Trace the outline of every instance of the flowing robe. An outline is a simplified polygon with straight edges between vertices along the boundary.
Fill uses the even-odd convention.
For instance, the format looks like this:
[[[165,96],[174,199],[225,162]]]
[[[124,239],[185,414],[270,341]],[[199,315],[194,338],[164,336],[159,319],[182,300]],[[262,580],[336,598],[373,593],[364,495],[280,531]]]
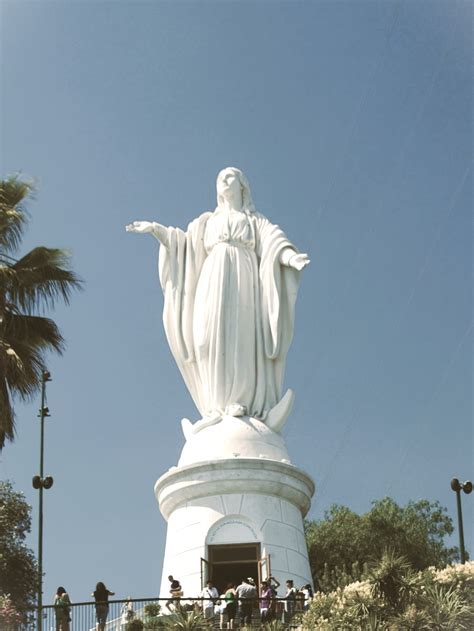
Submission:
[[[164,298],[163,320],[169,346],[196,405],[203,417],[224,413],[227,406],[237,404],[245,407],[248,415],[263,420],[280,399],[286,355],[293,335],[294,309],[299,282],[300,272],[280,264],[280,254],[287,247],[295,249],[278,226],[272,224],[260,214],[216,209],[214,213],[206,212],[189,224],[186,232],[177,228],[168,228],[168,245],[160,247],[159,272]]]

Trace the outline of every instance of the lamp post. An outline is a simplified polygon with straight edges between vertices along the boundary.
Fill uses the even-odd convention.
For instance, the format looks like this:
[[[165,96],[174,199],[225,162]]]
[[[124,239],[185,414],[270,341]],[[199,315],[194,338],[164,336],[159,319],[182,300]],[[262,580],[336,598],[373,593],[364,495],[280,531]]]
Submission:
[[[461,484],[457,478],[453,478],[451,481],[451,486],[452,490],[456,492],[459,533],[460,547],[461,563],[464,564],[466,560],[466,557],[464,543],[463,523],[462,516],[461,497],[460,495],[461,489],[467,494],[471,494],[473,487],[472,481],[467,481]]]
[[[37,618],[37,631],[42,631],[42,622],[43,568],[43,489],[47,489],[51,488],[53,484],[53,480],[52,476],[48,476],[44,477],[44,419],[50,416],[49,408],[45,406],[46,400],[46,383],[51,380],[51,374],[47,371],[43,371],[42,376],[41,401],[41,407],[38,415],[40,419],[40,471],[39,475],[35,475],[32,480],[32,487],[39,490],[39,511],[38,534],[38,594],[37,601],[38,605]]]

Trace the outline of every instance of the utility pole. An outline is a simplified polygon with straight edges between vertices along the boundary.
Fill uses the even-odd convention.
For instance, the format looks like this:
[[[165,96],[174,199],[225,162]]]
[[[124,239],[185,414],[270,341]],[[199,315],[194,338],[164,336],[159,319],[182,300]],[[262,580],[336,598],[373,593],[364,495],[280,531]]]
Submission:
[[[41,406],[38,415],[40,419],[40,471],[39,475],[35,475],[32,480],[32,484],[34,488],[39,490],[39,510],[38,533],[38,577],[37,600],[37,631],[42,631],[42,624],[43,604],[42,600],[43,592],[43,489],[48,489],[52,487],[53,483],[53,478],[49,476],[44,477],[44,419],[50,416],[49,412],[49,408],[45,406],[46,402],[46,383],[51,380],[51,374],[47,371],[43,371],[42,376],[41,399]]]
[[[463,521],[462,516],[461,497],[460,493],[461,489],[467,494],[472,493],[473,485],[471,481],[467,481],[461,484],[458,479],[455,478],[451,480],[451,486],[452,490],[456,492],[457,504],[458,525],[459,529],[460,551],[461,560],[461,564],[465,564],[466,556],[464,542]]]

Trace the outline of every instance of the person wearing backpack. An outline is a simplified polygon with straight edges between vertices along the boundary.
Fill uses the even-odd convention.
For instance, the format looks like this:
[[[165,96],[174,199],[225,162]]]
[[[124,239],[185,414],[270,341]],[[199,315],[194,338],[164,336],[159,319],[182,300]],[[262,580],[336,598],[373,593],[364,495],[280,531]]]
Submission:
[[[71,603],[69,596],[63,586],[59,586],[54,598],[54,606],[56,622],[56,631],[70,631],[71,611],[70,607]]]

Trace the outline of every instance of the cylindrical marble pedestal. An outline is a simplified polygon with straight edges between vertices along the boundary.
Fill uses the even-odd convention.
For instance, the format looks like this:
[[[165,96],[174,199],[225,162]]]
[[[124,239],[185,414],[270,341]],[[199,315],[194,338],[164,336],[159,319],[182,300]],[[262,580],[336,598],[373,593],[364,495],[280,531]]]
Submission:
[[[162,514],[168,522],[167,536],[160,595],[164,597],[169,595],[168,574],[180,579],[186,597],[197,596],[201,589],[201,559],[207,559],[209,546],[245,544],[259,544],[261,558],[270,556],[271,572],[284,585],[285,580],[292,579],[297,587],[312,582],[303,528],[303,518],[309,509],[315,485],[308,475],[288,462],[264,457],[244,457],[239,452],[238,457],[207,460],[172,468],[156,482],[155,492]],[[240,452],[245,451],[241,444]]]

